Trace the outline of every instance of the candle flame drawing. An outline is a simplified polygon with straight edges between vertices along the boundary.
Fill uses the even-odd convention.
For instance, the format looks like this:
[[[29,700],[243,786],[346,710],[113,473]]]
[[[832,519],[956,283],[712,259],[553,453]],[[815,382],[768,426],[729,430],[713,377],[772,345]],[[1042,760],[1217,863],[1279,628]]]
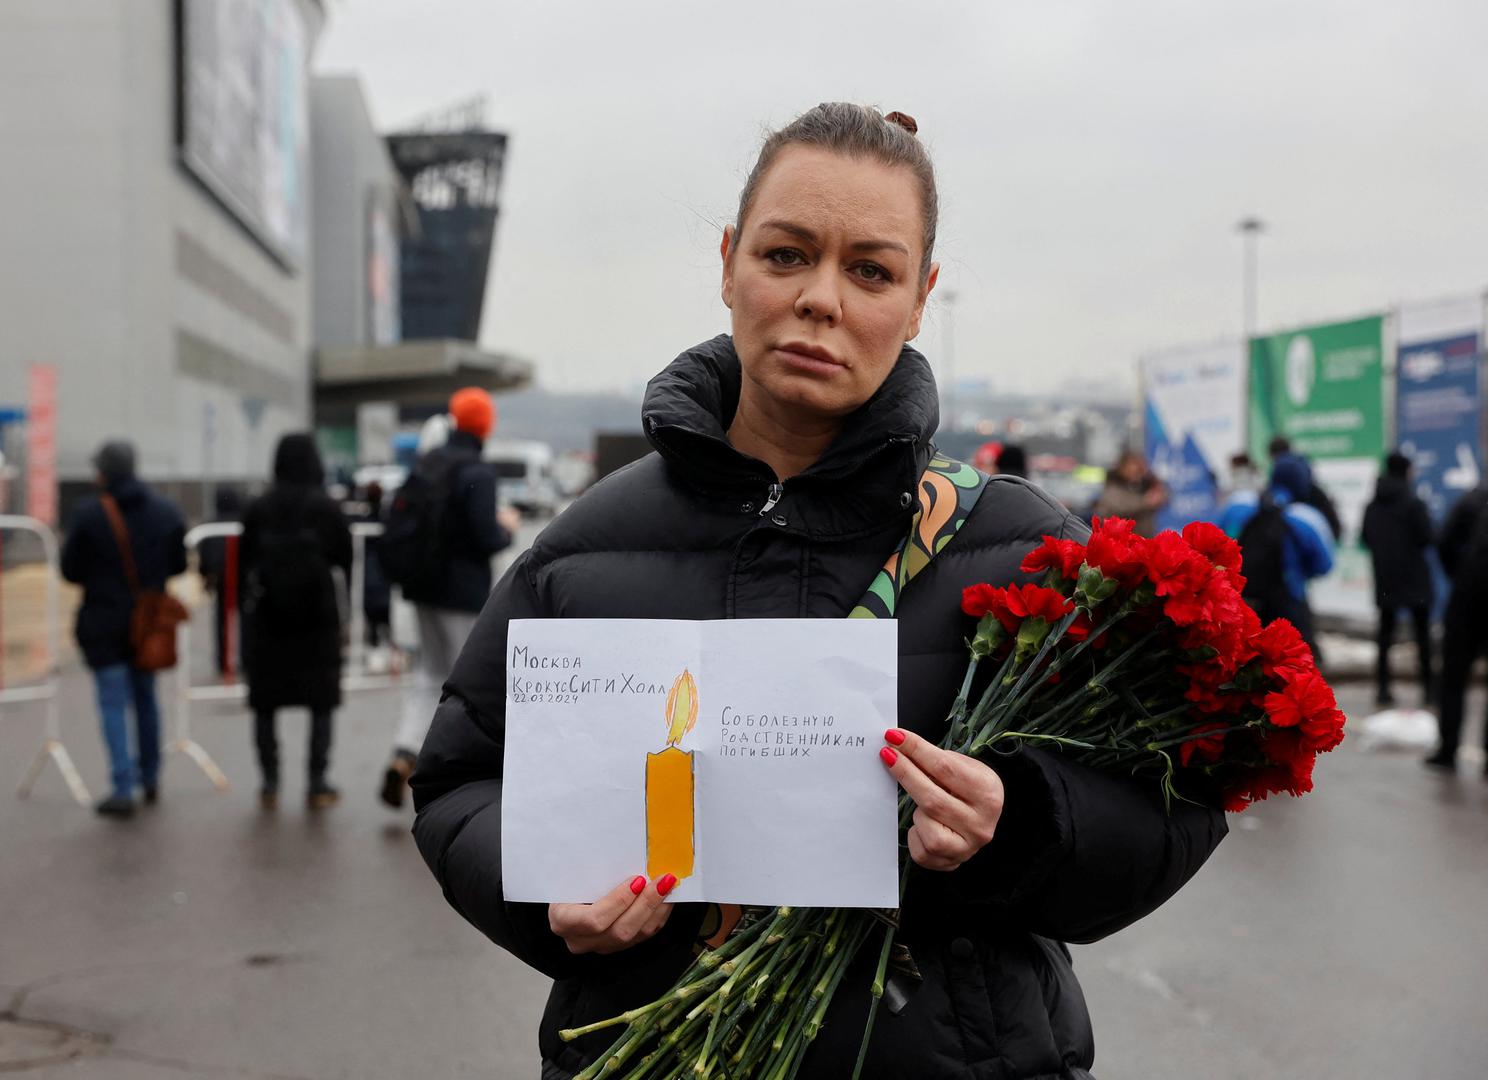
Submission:
[[[695,727],[699,707],[696,680],[685,668],[671,688],[666,703],[668,730],[665,749],[658,753],[647,753],[646,766],[647,873],[651,878],[670,872],[680,880],[691,876],[694,868],[694,757],[692,752],[680,750],[680,741]]]

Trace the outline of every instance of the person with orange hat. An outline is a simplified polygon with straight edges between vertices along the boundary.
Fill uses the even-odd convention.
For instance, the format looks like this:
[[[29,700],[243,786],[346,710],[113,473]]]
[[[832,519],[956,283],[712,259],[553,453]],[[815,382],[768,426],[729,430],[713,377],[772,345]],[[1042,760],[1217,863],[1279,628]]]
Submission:
[[[513,508],[497,506],[495,472],[481,458],[483,444],[496,424],[496,408],[489,393],[475,386],[457,390],[448,401],[448,439],[424,452],[394,497],[378,552],[385,571],[415,608],[419,635],[418,659],[405,688],[392,756],[384,774],[379,797],[395,809],[403,805],[407,783],[439,699],[439,692],[493,585],[491,557],[510,545],[522,518]]]

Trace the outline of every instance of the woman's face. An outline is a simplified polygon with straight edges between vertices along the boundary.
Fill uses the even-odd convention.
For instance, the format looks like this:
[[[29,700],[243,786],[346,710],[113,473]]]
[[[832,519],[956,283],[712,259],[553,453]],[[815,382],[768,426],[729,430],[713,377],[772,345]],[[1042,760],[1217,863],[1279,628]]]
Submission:
[[[738,236],[731,225],[723,234],[722,300],[731,309],[733,340],[743,368],[745,401],[762,392],[777,406],[815,417],[840,417],[865,403],[886,379],[905,342],[917,336],[925,302],[939,274],[935,265],[923,286],[919,277],[924,242],[917,182],[908,168],[855,159],[812,147],[792,146],[782,151],[764,176]]]

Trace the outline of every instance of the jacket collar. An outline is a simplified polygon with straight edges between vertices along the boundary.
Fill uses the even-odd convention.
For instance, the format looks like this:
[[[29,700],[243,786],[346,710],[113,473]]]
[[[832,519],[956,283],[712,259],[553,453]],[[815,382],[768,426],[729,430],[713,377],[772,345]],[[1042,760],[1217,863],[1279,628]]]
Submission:
[[[913,491],[932,450],[931,440],[939,421],[937,391],[927,360],[907,344],[887,379],[872,398],[847,418],[842,430],[820,459],[802,474],[787,481],[786,490],[811,488],[814,494],[831,488],[838,511],[829,531],[838,532],[866,526],[889,512],[904,513],[903,493]],[[761,492],[776,479],[768,465],[734,449],[726,437],[740,398],[741,368],[730,335],[720,335],[684,352],[649,382],[642,412],[644,431],[654,447],[682,479],[700,492],[732,496],[742,490]]]
[[[483,447],[482,440],[474,434],[457,429],[450,429],[445,446],[451,450],[470,455],[479,456]]]

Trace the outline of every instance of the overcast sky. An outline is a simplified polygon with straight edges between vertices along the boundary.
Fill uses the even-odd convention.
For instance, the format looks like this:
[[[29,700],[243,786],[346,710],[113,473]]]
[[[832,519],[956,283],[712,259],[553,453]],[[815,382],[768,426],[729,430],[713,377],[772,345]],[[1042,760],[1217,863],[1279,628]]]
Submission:
[[[1241,249],[1234,223],[1253,212],[1269,223],[1260,254],[1260,323],[1263,329],[1368,313],[1404,301],[1479,293],[1488,283],[1488,4],[1482,1],[1179,0],[934,2],[760,0],[726,5],[668,0],[514,3],[485,0],[332,0],[315,70],[359,73],[379,127],[389,131],[429,111],[481,92],[490,95],[489,123],[512,138],[482,335],[484,344],[534,359],[544,386],[633,389],[684,348],[729,327],[718,294],[717,241],[763,133],[823,99],[855,100],[915,115],[939,170],[941,289],[954,288],[954,368],[958,378],[989,378],[998,389],[1040,391],[1104,381],[1125,392],[1141,352],[1240,333]],[[943,372],[951,317],[936,300],[917,344]]]

